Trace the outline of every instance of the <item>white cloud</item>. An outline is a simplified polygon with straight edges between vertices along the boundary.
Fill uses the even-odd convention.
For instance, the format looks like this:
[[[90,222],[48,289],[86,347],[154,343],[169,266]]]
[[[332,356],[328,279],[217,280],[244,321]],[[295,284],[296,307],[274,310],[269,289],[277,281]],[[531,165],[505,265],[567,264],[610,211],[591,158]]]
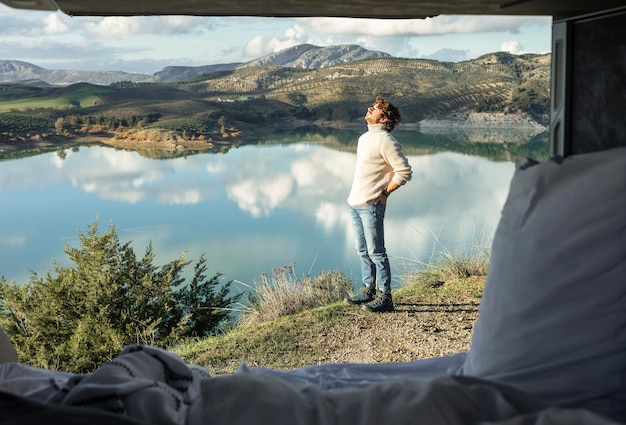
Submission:
[[[198,189],[189,189],[178,187],[172,187],[168,191],[158,192],[157,197],[160,204],[169,205],[191,205],[200,203],[204,197],[204,193]]]
[[[489,52],[497,51],[502,44],[513,39],[523,45],[525,52],[550,51],[550,17],[498,16],[441,16],[425,19],[386,20],[343,18],[278,18],[244,17],[148,16],[124,17],[70,17],[62,13],[43,13],[13,9],[0,4],[0,58],[22,60],[50,69],[101,70],[118,70],[146,74],[151,74],[167,66],[197,66],[211,64],[241,62],[261,57],[303,43],[325,46],[343,44],[358,44],[367,49],[381,51],[399,57],[411,58],[424,57],[452,61],[467,60]]]
[[[244,50],[244,54],[249,57],[255,57],[262,56],[267,54],[267,40],[262,36],[258,36],[253,38],[245,45]]]
[[[61,19],[59,14],[50,14],[43,19],[44,26],[43,33],[49,35],[54,35],[59,34],[66,33],[69,29],[68,25]]]
[[[471,59],[486,51],[474,52],[467,49],[458,49],[456,44],[426,56],[411,44],[415,38],[439,36],[500,33],[517,34],[530,27],[539,27],[549,32],[551,17],[489,16],[441,15],[433,18],[422,19],[388,20],[344,18],[294,18],[295,24],[280,37],[257,36],[251,39],[244,48],[244,54],[251,58],[261,57],[299,44],[308,43],[321,46],[344,44],[358,44],[368,49],[381,51],[400,57],[422,57],[455,62]]]
[[[506,42],[502,44],[500,49],[504,52],[508,52],[512,54],[520,54],[524,53],[524,49],[522,45],[518,42],[513,40]]]
[[[267,216],[289,196],[293,186],[293,182],[290,176],[286,174],[279,174],[260,182],[256,179],[250,179],[236,183],[227,188],[228,198],[235,201],[240,209],[244,211],[248,211],[252,217],[256,217]]]
[[[85,34],[89,37],[97,38],[128,39],[140,35],[173,35],[198,33],[203,30],[211,27],[209,18],[186,16],[134,16],[132,17],[105,17],[93,22],[88,22],[84,24],[84,28]]]
[[[342,18],[298,18],[298,22],[310,31],[326,34],[358,34],[381,37],[404,35],[402,36],[435,35],[484,32],[505,32],[518,33],[522,27],[529,25],[538,25],[542,26],[549,25],[551,18],[543,17],[491,16],[451,15],[441,15],[436,17],[423,19],[388,20]]]
[[[7,236],[0,236],[0,246],[20,246],[25,245],[26,241],[26,237],[22,235],[11,235]]]
[[[325,231],[329,233],[343,228],[350,227],[350,217],[349,210],[344,203],[334,203],[321,201],[315,211],[315,215],[316,221],[322,225]],[[345,238],[350,242],[351,242],[351,238]],[[352,245],[349,242],[348,245]]]
[[[132,37],[140,32],[139,25],[136,25],[131,18],[107,17],[98,22],[88,23],[85,26],[85,32],[89,37],[98,38],[116,38],[127,39]]]
[[[99,69],[110,70],[122,69],[133,72],[128,65],[133,63],[119,59],[118,55],[137,55],[137,49],[132,46],[108,46],[97,41],[83,42],[78,42],[74,39],[60,40],[65,35],[37,38],[19,38],[9,39],[5,37],[0,37],[0,54],[3,59],[9,59],[26,61],[45,68],[56,69],[95,70]],[[176,64],[176,61],[164,61],[155,66],[155,60],[137,60],[137,67],[148,64],[152,67],[164,64],[169,65]]]
[[[427,56],[426,58],[440,61],[451,62],[459,62],[469,60],[475,56],[468,50],[462,50],[447,48],[449,49],[442,49],[438,50],[432,54]]]
[[[45,25],[44,21],[48,16],[48,14],[34,13],[27,14],[22,11],[0,4],[0,34],[7,37],[17,37],[21,36],[28,37],[40,34],[42,29]]]
[[[244,46],[244,55],[254,58],[281,51],[290,47],[308,42],[309,37],[307,32],[300,25],[296,25],[293,27],[288,29],[283,36],[277,37],[271,37],[257,36],[253,38]]]

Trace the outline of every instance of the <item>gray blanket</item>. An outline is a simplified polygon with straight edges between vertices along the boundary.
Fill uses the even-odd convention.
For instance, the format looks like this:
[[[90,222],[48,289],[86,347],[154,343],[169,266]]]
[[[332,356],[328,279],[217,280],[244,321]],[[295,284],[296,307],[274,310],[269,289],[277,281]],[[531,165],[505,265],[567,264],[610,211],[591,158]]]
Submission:
[[[532,396],[507,386],[467,376],[454,376],[437,373],[433,376],[423,376],[424,364],[437,371],[436,361],[430,360],[388,368],[392,372],[385,375],[385,366],[367,368],[366,375],[377,379],[355,380],[362,365],[327,365],[333,373],[341,369],[334,384],[321,385],[300,379],[291,379],[289,370],[274,373],[270,370],[251,371],[244,367],[238,373],[211,377],[206,368],[189,365],[173,353],[146,346],[129,346],[116,358],[90,374],[79,375],[33,370],[18,364],[0,365],[0,389],[6,403],[7,392],[49,408],[51,418],[60,412],[72,418],[72,423],[101,423],[93,420],[99,411],[103,420],[115,415],[122,421],[160,425],[226,424],[231,425],[266,424],[313,425],[452,424],[533,425],[564,424],[605,425],[617,424],[585,410],[552,407]],[[0,423],[29,424],[21,417],[26,409],[5,410],[5,405]],[[317,371],[324,370],[324,365],[315,366]],[[411,373],[412,367],[418,371],[414,377]]]

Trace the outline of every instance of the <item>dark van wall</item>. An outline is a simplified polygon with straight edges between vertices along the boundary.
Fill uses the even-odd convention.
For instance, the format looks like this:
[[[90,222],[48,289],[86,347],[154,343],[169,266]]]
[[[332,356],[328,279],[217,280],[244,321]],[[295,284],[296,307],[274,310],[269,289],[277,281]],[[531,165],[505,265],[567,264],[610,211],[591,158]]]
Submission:
[[[570,36],[574,43],[571,52],[570,109],[570,139],[569,154],[576,154],[608,149],[619,146],[626,146],[626,10],[619,13],[602,17],[576,20],[571,27]]]

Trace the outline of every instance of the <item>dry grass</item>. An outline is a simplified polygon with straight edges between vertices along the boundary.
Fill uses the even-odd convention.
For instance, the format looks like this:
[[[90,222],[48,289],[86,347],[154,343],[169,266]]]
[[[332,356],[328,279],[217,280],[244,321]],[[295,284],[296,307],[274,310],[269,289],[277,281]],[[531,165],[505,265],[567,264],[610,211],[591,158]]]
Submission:
[[[300,279],[295,276],[294,264],[274,269],[272,275],[262,274],[260,281],[256,283],[243,308],[240,318],[240,324],[256,324],[271,321],[281,317],[329,304],[341,300],[352,290],[353,282],[347,279],[340,271],[325,271],[320,273],[315,277],[306,276]]]
[[[434,250],[429,262],[423,263],[418,261],[418,267],[414,270],[407,271],[401,279],[403,286],[438,287],[449,281],[471,277],[485,277],[488,271],[491,252],[491,241],[484,232],[474,235],[468,249],[462,252],[453,252],[439,243],[438,237],[434,235],[435,242],[436,246],[440,246],[439,250]]]

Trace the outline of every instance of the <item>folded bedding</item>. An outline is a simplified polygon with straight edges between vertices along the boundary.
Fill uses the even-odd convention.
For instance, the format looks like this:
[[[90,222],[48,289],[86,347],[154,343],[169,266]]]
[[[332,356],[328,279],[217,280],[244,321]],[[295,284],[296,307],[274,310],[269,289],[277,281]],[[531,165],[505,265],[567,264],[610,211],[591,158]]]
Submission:
[[[463,353],[438,359],[429,359],[400,364],[357,365],[321,365],[289,371],[242,367],[235,374],[212,376],[206,368],[187,364],[175,354],[153,347],[136,345],[127,347],[114,359],[87,375],[41,370],[17,363],[0,364],[0,423],[12,425],[87,423],[93,425],[112,423],[123,425],[201,425],[205,424],[244,425],[258,424],[287,425],[361,425],[402,424],[456,425],[471,424],[515,425],[579,424],[594,425],[614,425],[618,423],[586,410],[556,408],[528,394],[509,386],[474,377],[449,375],[444,372],[464,357]]]

